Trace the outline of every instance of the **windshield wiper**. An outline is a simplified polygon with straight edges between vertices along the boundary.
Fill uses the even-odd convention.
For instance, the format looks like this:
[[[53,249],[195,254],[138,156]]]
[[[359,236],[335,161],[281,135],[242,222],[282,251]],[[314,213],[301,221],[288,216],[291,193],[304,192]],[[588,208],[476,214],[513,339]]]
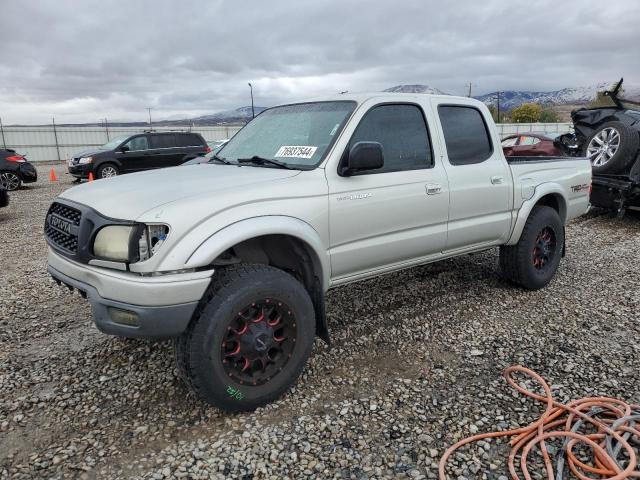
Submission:
[[[250,158],[246,158],[238,159],[238,163],[249,163],[259,165],[266,165],[264,164],[273,165],[285,169],[296,170],[292,167],[283,162],[254,155]]]
[[[214,161],[217,161],[226,165],[232,165],[232,162],[229,161],[224,158],[220,157],[216,154],[215,153],[212,157],[213,162]]]

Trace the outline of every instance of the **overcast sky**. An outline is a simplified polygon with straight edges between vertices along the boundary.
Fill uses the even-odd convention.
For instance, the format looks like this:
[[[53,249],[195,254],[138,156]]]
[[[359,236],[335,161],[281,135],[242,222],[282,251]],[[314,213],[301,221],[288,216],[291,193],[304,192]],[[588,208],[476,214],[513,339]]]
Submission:
[[[454,94],[465,94],[470,80],[477,95],[498,89],[548,90],[592,84],[625,76],[628,83],[640,84],[640,5],[638,0],[593,1],[589,0],[487,0],[413,1],[285,0],[256,1],[73,0],[0,0],[0,115],[5,123],[47,123],[53,115],[59,123],[93,121],[106,117],[112,120],[146,120],[146,107],[153,107],[152,115],[158,119],[200,115],[250,104],[248,82],[253,82],[256,105],[264,106],[342,91],[379,90],[399,84],[427,84]]]

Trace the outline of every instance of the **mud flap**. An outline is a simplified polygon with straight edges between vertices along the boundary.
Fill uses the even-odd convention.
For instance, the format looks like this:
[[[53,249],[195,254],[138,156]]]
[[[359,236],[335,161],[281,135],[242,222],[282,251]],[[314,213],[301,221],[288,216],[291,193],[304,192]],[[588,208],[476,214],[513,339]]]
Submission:
[[[327,323],[325,303],[325,298],[320,281],[317,277],[314,277],[313,301],[316,318],[316,334],[326,343],[329,348],[331,348],[331,343]]]

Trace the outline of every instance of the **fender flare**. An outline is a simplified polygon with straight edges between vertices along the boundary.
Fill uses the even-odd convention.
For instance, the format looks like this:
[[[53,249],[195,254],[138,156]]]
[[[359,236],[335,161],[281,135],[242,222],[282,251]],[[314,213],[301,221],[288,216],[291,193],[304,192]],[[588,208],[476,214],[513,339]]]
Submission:
[[[532,210],[542,198],[550,194],[558,197],[558,202],[560,210],[559,215],[564,226],[566,219],[567,207],[565,194],[561,185],[552,182],[540,184],[536,186],[534,191],[532,197],[525,201],[523,203],[518,211],[512,232],[506,245],[514,245],[518,243],[526,222]]]
[[[295,217],[276,215],[272,216],[268,215],[244,219],[232,224],[218,231],[203,241],[189,257],[185,264],[185,268],[191,268],[209,265],[224,251],[243,241],[266,235],[288,235],[299,239],[309,247],[313,262],[324,291],[328,290],[330,279],[330,265],[327,251],[318,232],[309,224]]]

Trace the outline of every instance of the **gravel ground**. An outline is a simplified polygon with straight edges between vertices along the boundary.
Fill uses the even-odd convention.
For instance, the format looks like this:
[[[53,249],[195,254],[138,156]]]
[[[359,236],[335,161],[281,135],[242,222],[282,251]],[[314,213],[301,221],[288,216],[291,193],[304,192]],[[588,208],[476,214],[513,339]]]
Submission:
[[[100,334],[93,326],[86,301],[52,282],[46,272],[45,244],[41,231],[47,206],[55,195],[72,185],[62,166],[56,166],[60,182],[50,184],[45,166],[40,168],[41,182],[11,195],[11,207],[0,210],[0,478],[180,478],[437,478],[437,462],[447,446],[468,434],[526,424],[542,413],[540,406],[518,398],[500,377],[502,369],[515,363],[530,367],[548,379],[558,400],[603,394],[640,403],[639,288],[640,214],[620,220],[590,213],[567,227],[568,252],[554,281],[544,291],[528,292],[509,286],[499,276],[496,250],[421,267],[333,290],[328,297],[329,323],[334,345],[331,350],[318,341],[304,374],[294,389],[272,405],[252,413],[226,414],[203,404],[180,382],[174,369],[172,344],[121,339]],[[502,439],[464,448],[451,459],[450,478],[505,479],[508,444]]]

